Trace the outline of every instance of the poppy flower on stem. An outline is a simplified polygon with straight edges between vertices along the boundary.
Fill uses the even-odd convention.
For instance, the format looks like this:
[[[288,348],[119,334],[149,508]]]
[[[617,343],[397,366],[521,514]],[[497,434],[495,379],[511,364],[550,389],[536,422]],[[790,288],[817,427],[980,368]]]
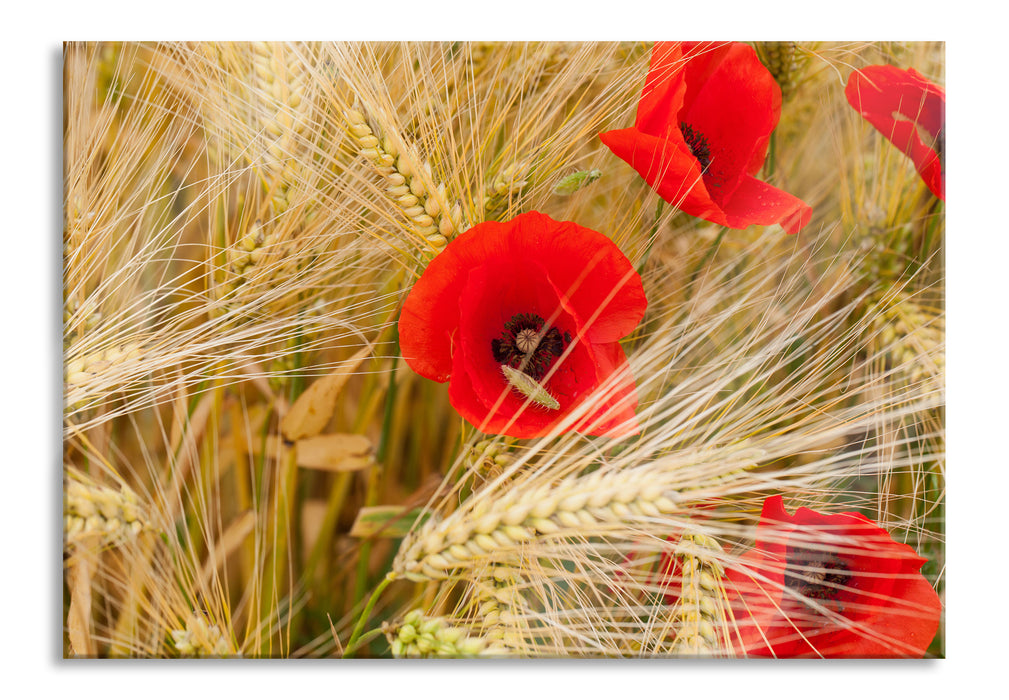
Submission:
[[[938,631],[941,609],[939,597],[919,570],[926,559],[919,557],[910,546],[894,541],[887,531],[857,512],[825,514],[801,507],[791,516],[785,511],[781,495],[766,499],[756,533],[756,546],[726,570],[726,587],[735,620],[733,634],[740,653],[752,656],[797,657],[922,657]]]
[[[945,201],[944,184],[944,141],[945,95],[944,89],[933,83],[913,69],[903,70],[891,65],[872,65],[852,73],[844,91],[848,102],[885,137],[912,160],[921,177],[935,196]]]
[[[812,209],[802,200],[755,178],[766,158],[771,135],[780,118],[781,88],[750,46],[742,43],[671,43],[655,43],[646,82],[639,102],[634,127],[600,133],[599,138],[616,155],[632,166],[665,201],[694,216],[738,230],[751,225],[781,224],[788,233],[796,233],[811,220]]]
[[[636,433],[636,389],[620,339],[630,333],[642,319],[647,303],[639,274],[615,244],[604,235],[570,222],[558,222],[539,212],[528,212],[506,222],[484,221],[456,238],[430,263],[405,300],[399,323],[401,352],[410,366],[421,375],[439,382],[449,381],[449,399],[458,412],[482,432],[526,438],[543,436],[556,429],[614,436]]]

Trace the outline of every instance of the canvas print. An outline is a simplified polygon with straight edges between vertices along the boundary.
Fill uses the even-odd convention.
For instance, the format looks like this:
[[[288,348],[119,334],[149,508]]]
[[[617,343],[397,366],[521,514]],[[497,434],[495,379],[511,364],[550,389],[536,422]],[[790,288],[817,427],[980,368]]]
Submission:
[[[63,51],[63,363],[63,656],[70,658],[901,658],[944,657],[944,393],[945,85],[942,42],[297,42],[65,43]]]

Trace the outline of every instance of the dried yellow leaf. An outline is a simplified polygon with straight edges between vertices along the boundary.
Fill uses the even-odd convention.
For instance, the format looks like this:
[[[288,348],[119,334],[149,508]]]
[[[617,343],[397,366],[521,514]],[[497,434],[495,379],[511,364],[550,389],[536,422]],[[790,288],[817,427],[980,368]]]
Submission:
[[[373,345],[369,344],[353,356],[334,372],[317,380],[304,391],[295,401],[281,422],[281,431],[285,439],[290,442],[317,435],[326,427],[333,413],[339,393],[357,368],[371,353]]]
[[[329,433],[295,441],[292,446],[278,435],[266,440],[266,455],[274,459],[282,459],[286,451],[294,450],[298,467],[340,472],[361,470],[373,464],[373,445],[366,436],[355,434]]]
[[[295,443],[297,464],[301,467],[335,471],[356,471],[367,467],[373,462],[371,441],[363,435],[351,434],[326,434],[300,440]]]

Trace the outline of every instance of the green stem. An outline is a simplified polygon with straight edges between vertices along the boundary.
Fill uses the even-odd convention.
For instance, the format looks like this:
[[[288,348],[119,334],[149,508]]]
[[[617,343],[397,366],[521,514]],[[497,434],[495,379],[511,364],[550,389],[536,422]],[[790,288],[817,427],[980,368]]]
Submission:
[[[766,163],[766,174],[765,179],[770,180],[774,174],[776,163],[776,131],[772,131],[770,137],[768,155]]]
[[[396,577],[393,572],[389,572],[376,588],[365,607],[351,635],[342,658],[348,658],[364,640],[359,641],[365,625],[371,614],[379,597],[384,590]]]
[[[691,274],[689,286],[690,286],[690,292],[688,292],[688,300],[695,281],[701,271],[713,257],[725,234],[729,229],[723,226],[716,238],[706,252],[704,257]]]
[[[354,472],[342,472],[337,475],[328,499],[320,528],[320,534],[308,557],[304,570],[304,578],[311,581],[323,558],[327,555],[333,535],[336,531],[338,521],[350,487]]]
[[[381,471],[384,467],[388,452],[397,391],[396,374],[399,359],[398,324],[394,324],[392,340],[394,348],[394,353],[385,403],[381,433],[378,445],[376,449],[376,458],[374,467],[370,470],[368,486],[365,501],[365,507],[375,506],[378,498],[378,486]],[[371,538],[366,538],[361,542],[355,586],[354,600],[361,599],[367,586],[368,573],[371,545]]]
[[[651,230],[648,240],[647,246],[643,256],[636,269],[639,275],[642,274],[657,236],[664,203],[664,200],[659,199],[656,207],[653,224]]]
[[[372,642],[376,638],[382,635],[385,632],[380,628],[376,628],[365,633],[361,636],[354,646],[353,650],[364,647]]]
[[[263,576],[263,590],[261,602],[261,619],[269,619],[273,617],[275,609],[274,604],[280,605],[285,585],[288,585],[288,593],[294,584],[291,553],[295,552],[297,530],[294,515],[297,506],[296,499],[298,469],[295,446],[285,449],[277,469],[275,500],[267,527],[267,532],[274,534],[273,550],[266,558],[266,570]],[[270,655],[272,641],[272,636],[266,640],[266,654]]]
[[[939,224],[944,218],[939,212],[942,206],[942,201],[933,195],[934,201],[930,207],[929,214],[931,220],[926,228],[925,235],[922,242],[922,246],[920,255],[919,266],[924,263],[931,246],[934,234]]]

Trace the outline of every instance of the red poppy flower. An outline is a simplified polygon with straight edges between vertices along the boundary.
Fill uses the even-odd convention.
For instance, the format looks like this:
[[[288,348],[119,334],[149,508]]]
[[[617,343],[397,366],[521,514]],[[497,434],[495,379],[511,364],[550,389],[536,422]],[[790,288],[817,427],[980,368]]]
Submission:
[[[754,178],[765,160],[771,133],[778,123],[781,104],[781,89],[750,46],[740,43],[705,44],[672,42],[655,44],[634,127],[601,133],[600,138],[612,152],[632,166],[663,199],[691,215],[736,229],[780,223],[788,233],[795,233],[810,221],[812,208],[794,196]]]
[[[890,65],[872,65],[852,74],[844,91],[849,104],[891,142],[913,161],[924,182],[935,195],[944,201],[944,141],[945,91],[913,69],[902,70]]]
[[[449,401],[464,418],[482,431],[524,438],[546,435],[601,387],[584,417],[565,427],[598,436],[636,433],[637,394],[624,351],[618,341],[638,326],[647,304],[640,277],[617,246],[604,235],[570,222],[558,222],[539,212],[527,212],[507,222],[485,221],[456,238],[429,265],[406,298],[399,323],[401,351],[413,370],[438,382],[450,381]],[[522,382],[545,393],[546,402],[530,400]]]
[[[799,657],[922,657],[938,630],[941,604],[936,592],[918,570],[925,561],[906,545],[894,541],[886,531],[859,513],[823,514],[801,507],[791,517],[785,512],[781,496],[766,499],[756,535],[756,547],[726,571],[726,586],[735,618],[734,633],[740,652],[752,656]]]

